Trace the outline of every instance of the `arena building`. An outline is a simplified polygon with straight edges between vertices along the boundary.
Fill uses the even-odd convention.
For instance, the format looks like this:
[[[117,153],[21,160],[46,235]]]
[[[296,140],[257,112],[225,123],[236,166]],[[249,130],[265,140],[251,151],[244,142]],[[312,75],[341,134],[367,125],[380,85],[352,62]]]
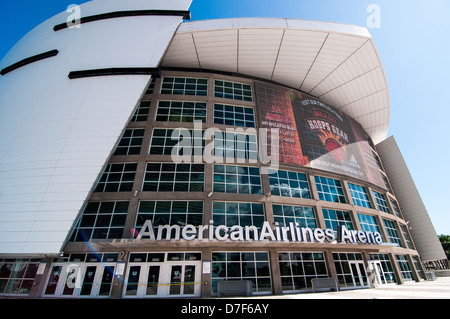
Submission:
[[[390,106],[387,81],[375,44],[366,28],[347,25],[304,20],[265,18],[240,18],[189,22],[191,0],[119,1],[94,0],[80,6],[81,19],[73,22],[66,11],[42,23],[17,43],[0,63],[0,280],[0,296],[31,298],[148,298],[221,296],[227,288],[246,288],[239,292],[263,295],[308,292],[319,279],[335,278],[340,290],[425,280],[424,262],[445,263],[446,258],[430,220],[393,137],[387,139]]]

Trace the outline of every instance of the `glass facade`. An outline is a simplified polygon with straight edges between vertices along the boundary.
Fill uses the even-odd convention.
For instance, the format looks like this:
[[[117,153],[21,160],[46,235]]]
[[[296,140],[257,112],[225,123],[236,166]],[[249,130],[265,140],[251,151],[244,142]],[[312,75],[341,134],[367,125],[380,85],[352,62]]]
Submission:
[[[340,181],[334,179],[316,176],[315,175],[315,179],[317,190],[319,195],[319,199],[323,201],[335,202],[342,203],[346,203],[346,201],[344,193],[343,188]]]
[[[128,192],[132,190],[133,185],[137,167],[137,163],[116,163],[112,164],[108,164],[101,177],[94,191],[97,192]]]
[[[326,225],[326,227],[334,230],[336,235],[338,230],[341,226],[345,226],[348,230],[354,230],[354,226],[352,220],[352,218],[350,212],[330,209],[322,209]]]
[[[384,195],[379,193],[375,191],[372,191],[377,207],[380,211],[387,213],[391,213],[389,209],[388,204],[386,200]]]
[[[175,101],[174,101],[159,101],[156,117],[156,121],[171,122],[182,122],[187,123],[189,122],[200,121],[204,123],[206,122],[207,103],[203,102]]]
[[[4,259],[0,258],[0,296],[12,295],[13,296],[28,295],[33,285],[36,274],[40,264],[40,259],[35,259],[23,258],[19,259],[7,258]]]
[[[229,125],[239,127],[245,127],[254,128],[256,125],[255,121],[255,117],[253,108],[247,107],[218,104],[214,104],[214,123],[216,124]]]
[[[401,247],[403,247],[403,245],[395,222],[390,220],[384,219],[383,220],[384,224],[388,237],[389,241],[394,244],[396,244]]]
[[[339,283],[340,287],[362,287],[368,285],[367,276],[363,262],[363,258],[361,253],[333,253],[333,258],[337,273]]]
[[[175,77],[164,77],[161,88],[161,94],[178,95],[186,95],[207,96],[208,92],[208,79],[195,78]]]
[[[89,202],[84,210],[82,215],[77,224],[71,238],[71,241],[78,242],[85,242],[91,239],[107,239],[122,238],[129,206],[129,201],[125,201],[121,202]]]
[[[320,252],[281,252],[278,254],[283,292],[299,291],[312,288],[311,280],[315,278],[328,278],[328,273],[324,254]]]
[[[311,198],[311,196],[307,179],[306,174],[291,171],[277,170],[273,170],[269,169],[269,179],[271,195],[290,197],[299,198]]]
[[[272,288],[270,271],[269,252],[212,252],[212,295],[217,294],[217,285],[219,281],[236,280],[247,280],[252,281],[253,293],[264,293],[271,292]]]
[[[203,131],[199,130],[177,129],[154,129],[150,149],[150,155],[172,155],[172,152],[180,156],[185,155],[193,156],[196,155],[203,155],[205,145],[205,141],[203,138]],[[184,144],[180,142],[188,140],[189,144]]]
[[[407,257],[408,256],[402,255],[396,255],[397,263],[400,269],[401,274],[402,278],[406,281],[413,281],[414,279],[413,272],[411,268],[411,266]]]
[[[140,153],[144,135],[145,131],[144,129],[127,129],[124,133],[113,155],[137,155]]]
[[[348,184],[354,205],[362,207],[371,208],[372,208],[369,197],[365,188],[356,184],[348,183]]]
[[[217,156],[221,158],[226,158],[247,159],[256,162],[258,158],[257,136],[252,134],[248,134],[229,132],[216,131],[214,134],[214,156]]]
[[[243,227],[248,226],[255,226],[259,229],[261,228],[265,220],[264,207],[262,203],[236,202],[224,202],[215,201],[213,204],[213,214],[214,226],[225,225],[229,227],[236,225]]]
[[[317,224],[315,215],[314,208],[310,207],[294,206],[288,205],[284,205],[272,204],[273,209],[274,221],[280,225],[285,227],[290,225],[292,223],[301,227],[308,227],[312,229],[317,228]]]
[[[213,178],[214,182],[213,189],[214,192],[246,194],[262,194],[261,178],[260,173],[260,169],[255,167],[238,166],[228,165],[214,165],[214,171]]]
[[[148,163],[146,167],[142,191],[165,192],[202,192],[204,189],[204,172],[205,168],[204,164],[184,164],[162,163]]]
[[[379,229],[378,223],[375,217],[371,215],[361,214],[359,212],[358,216],[359,222],[363,231],[374,232],[380,232],[380,227]]]
[[[253,101],[251,85],[235,82],[216,80],[214,88],[214,93],[215,97],[219,98],[223,98],[244,101]]]
[[[117,281],[112,275],[119,262],[125,264],[122,292],[114,292],[124,298],[189,297],[218,296],[218,283],[222,281],[251,281],[254,294],[307,292],[312,290],[311,279],[326,278],[336,272],[339,286],[346,289],[369,287],[369,274],[365,264],[372,263],[379,269],[382,284],[400,282],[395,274],[399,272],[405,281],[414,277],[407,258],[414,246],[394,195],[390,191],[342,173],[327,174],[327,170],[314,167],[282,163],[275,168],[263,163],[259,153],[262,122],[255,84],[225,79],[216,74],[187,74],[183,72],[171,72],[155,80],[134,112],[127,127],[123,131],[111,156],[75,224],[67,248],[73,254],[52,261],[45,279],[44,296],[109,296]],[[389,252],[377,252],[377,245],[341,244],[322,242],[305,241],[301,250],[281,240],[270,246],[271,239],[261,240],[257,237],[268,225],[276,236],[276,227],[287,235],[289,227],[308,228],[319,233],[321,229],[332,229],[336,235],[341,225],[352,231],[377,232],[387,236],[384,240],[409,249],[405,255]],[[0,294],[27,294],[31,288],[33,267],[40,266],[34,259],[29,273],[22,271],[22,262],[0,259]],[[211,163],[203,157],[195,162],[173,162],[172,152],[183,155],[175,146],[186,136],[192,148],[191,155],[203,154],[209,145],[215,161]],[[83,244],[99,243],[100,254],[110,254],[120,246],[121,252],[115,251],[116,260],[103,267],[101,262],[76,257],[88,253],[76,251]],[[73,274],[69,262],[77,263],[86,281],[79,290],[67,288],[60,283]],[[250,229],[252,236],[227,237],[223,240],[210,239],[220,225],[220,231],[231,231],[233,226]],[[151,221],[156,235],[166,225],[179,227],[166,230],[156,244],[149,238],[137,239],[147,221]],[[328,153],[310,127],[304,126],[309,139],[316,141],[303,149],[321,157]],[[181,234],[195,237],[196,252],[177,249],[189,244]],[[178,239],[165,235],[174,229],[181,231]],[[204,139],[208,128],[214,138],[210,143]],[[197,129],[195,121],[200,121],[203,128]],[[292,139],[293,135],[286,134],[282,139]],[[176,133],[183,127],[186,135]],[[282,99],[274,90],[273,97]],[[202,240],[196,237],[202,231]]]
[[[155,228],[160,225],[177,225],[181,226],[190,225],[198,226],[202,224],[203,220],[203,201],[140,201],[134,230],[139,232],[146,221],[151,220],[153,225]]]

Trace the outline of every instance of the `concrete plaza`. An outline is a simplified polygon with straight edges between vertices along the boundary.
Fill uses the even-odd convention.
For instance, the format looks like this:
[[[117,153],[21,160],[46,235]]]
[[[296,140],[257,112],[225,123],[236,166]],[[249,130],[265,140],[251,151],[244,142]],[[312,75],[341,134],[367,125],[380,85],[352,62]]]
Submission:
[[[402,285],[393,284],[371,289],[366,289],[344,290],[337,292],[305,293],[299,294],[291,294],[275,296],[254,296],[250,298],[259,299],[450,299],[450,277],[438,277],[435,281],[408,282]]]

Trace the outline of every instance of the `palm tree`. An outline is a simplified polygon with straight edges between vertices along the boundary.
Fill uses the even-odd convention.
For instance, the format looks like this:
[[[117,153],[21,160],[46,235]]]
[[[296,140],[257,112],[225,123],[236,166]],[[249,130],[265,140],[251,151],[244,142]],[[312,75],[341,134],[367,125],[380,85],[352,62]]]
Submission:
[[[448,259],[450,259],[450,235],[441,235],[439,236],[438,236],[441,243],[446,254]]]

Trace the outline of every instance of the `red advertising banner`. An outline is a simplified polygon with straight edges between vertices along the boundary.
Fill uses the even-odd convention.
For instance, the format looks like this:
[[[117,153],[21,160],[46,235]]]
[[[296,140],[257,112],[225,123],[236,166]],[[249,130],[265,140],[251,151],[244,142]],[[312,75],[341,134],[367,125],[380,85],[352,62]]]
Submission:
[[[257,92],[258,106],[260,121],[260,128],[268,128],[268,139],[270,142],[270,129],[274,128],[279,130],[279,162],[284,164],[305,165],[308,163],[308,158],[304,156],[298,134],[294,112],[292,106],[292,94],[296,94],[292,90],[257,82]],[[268,154],[274,151],[268,144]]]
[[[386,189],[383,178],[380,172],[368,138],[360,124],[339,110],[326,104],[315,98],[299,91],[261,82],[256,82],[256,92],[261,128],[278,128],[280,137],[279,146],[279,164],[298,166],[305,166],[346,175],[369,182]]]

